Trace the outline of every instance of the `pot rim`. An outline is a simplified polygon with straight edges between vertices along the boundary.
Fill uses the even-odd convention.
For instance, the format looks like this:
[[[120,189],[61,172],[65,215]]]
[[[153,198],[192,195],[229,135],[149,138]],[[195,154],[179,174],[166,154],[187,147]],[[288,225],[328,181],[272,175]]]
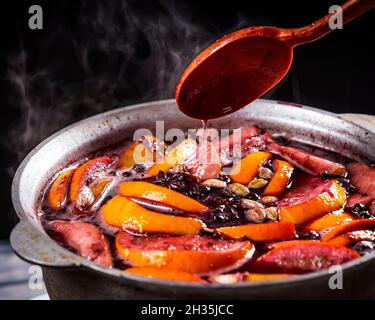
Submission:
[[[39,229],[27,219],[27,215],[22,206],[19,193],[21,177],[25,168],[33,156],[46,145],[64,132],[80,124],[90,122],[108,116],[123,112],[124,110],[129,111],[144,108],[149,108],[156,107],[161,104],[174,102],[174,99],[161,100],[146,102],[128,106],[124,106],[95,115],[81,120],[61,129],[44,140],[29,152],[19,166],[13,178],[11,190],[13,205],[17,215],[21,220],[12,232],[11,239],[11,245],[18,256],[27,261],[44,266],[60,268],[63,267],[83,267],[106,275],[137,284],[150,284],[170,288],[197,288],[200,290],[208,290],[241,288],[242,289],[263,287],[286,286],[297,284],[311,280],[332,276],[329,270],[325,270],[299,275],[294,275],[289,278],[251,282],[245,282],[226,284],[218,284],[214,283],[206,284],[165,280],[140,276],[127,273],[118,269],[102,267],[95,263],[77,255],[59,245],[45,233],[44,229]],[[47,241],[49,245],[57,246],[62,255],[75,258],[68,264],[57,264],[53,262],[47,263],[36,261],[29,257],[26,257],[14,247],[17,240],[17,227],[22,224],[25,225],[27,229],[40,235],[43,235],[43,240]],[[310,111],[327,115],[348,123],[368,132],[368,130],[358,125],[342,119],[337,114],[316,108],[294,103],[265,99],[257,99],[257,101],[268,103],[273,103],[290,106],[294,106]],[[346,263],[340,265],[343,272],[351,271],[361,265],[369,262],[375,258],[375,251],[371,253]],[[375,140],[375,134],[370,132],[371,136],[372,134]]]

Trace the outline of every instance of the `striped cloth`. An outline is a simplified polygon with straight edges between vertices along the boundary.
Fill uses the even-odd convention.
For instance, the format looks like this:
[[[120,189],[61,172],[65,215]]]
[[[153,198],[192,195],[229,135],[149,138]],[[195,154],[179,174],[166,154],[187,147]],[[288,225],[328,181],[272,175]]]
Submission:
[[[25,262],[15,255],[10,246],[9,241],[5,240],[0,240],[0,300],[27,299],[46,299],[48,298],[42,278],[38,276],[39,272],[38,267],[32,265]]]

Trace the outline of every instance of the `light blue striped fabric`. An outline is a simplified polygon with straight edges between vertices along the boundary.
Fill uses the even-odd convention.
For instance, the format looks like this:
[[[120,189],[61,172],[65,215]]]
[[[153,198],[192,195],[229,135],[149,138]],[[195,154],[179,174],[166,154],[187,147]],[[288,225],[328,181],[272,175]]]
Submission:
[[[17,299],[44,299],[48,297],[43,283],[43,289],[29,289],[29,280],[32,275],[29,271],[31,265],[25,262],[15,255],[10,246],[9,241],[5,240],[0,240],[0,300]]]

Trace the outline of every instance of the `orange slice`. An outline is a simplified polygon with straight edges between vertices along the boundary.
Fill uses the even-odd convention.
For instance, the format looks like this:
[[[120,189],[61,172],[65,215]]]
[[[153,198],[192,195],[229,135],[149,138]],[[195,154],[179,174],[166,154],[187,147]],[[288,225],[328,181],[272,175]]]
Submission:
[[[90,188],[95,198],[96,198],[100,195],[111,180],[109,179],[103,179],[99,181],[98,181],[90,186]]]
[[[150,183],[139,181],[129,181],[120,183],[118,188],[119,194],[128,197],[132,197],[150,200],[160,203],[182,210],[192,212],[204,212],[208,210],[208,208],[202,204],[182,194],[167,188]]]
[[[228,270],[237,268],[242,265],[250,259],[254,251],[253,245],[248,241],[229,241],[214,239],[210,239],[196,235],[175,236],[153,237],[135,237],[123,231],[118,233],[116,240],[116,246],[118,254],[129,264],[134,267],[152,267],[163,268],[204,275],[209,273]]]
[[[289,182],[295,167],[288,162],[280,160],[275,160],[273,165],[274,169],[274,173],[271,179],[265,189],[263,193],[264,196],[279,196],[283,193]]]
[[[129,168],[133,166],[138,163],[149,162],[153,162],[153,153],[144,146],[142,142],[133,142],[122,154],[119,160],[118,164],[119,168]]]
[[[259,242],[264,242],[285,240],[294,238],[296,234],[295,231],[295,224],[288,222],[269,222],[271,223],[255,224],[251,224],[236,226],[226,227],[222,227],[215,230],[233,239],[240,239],[246,237],[251,240]]]
[[[344,212],[339,211],[335,211],[335,212],[330,213],[312,222],[305,227],[306,232],[307,231],[312,231],[321,232],[321,231],[335,227],[339,225],[348,223],[355,219],[352,214]]]
[[[246,276],[246,281],[268,281],[280,279],[284,279],[291,276],[292,275],[284,274],[259,274],[251,273]]]
[[[234,183],[235,182],[243,184],[247,184],[254,178],[255,178],[261,166],[271,158],[272,154],[268,152],[254,152],[241,159],[241,161],[235,165],[230,174],[230,177]]]
[[[347,246],[353,243],[361,241],[375,241],[375,231],[369,230],[358,230],[356,231],[352,231],[336,237],[328,241],[327,242],[327,243],[336,245]]]
[[[148,163],[150,164],[155,162],[158,160],[158,156],[164,156],[163,152],[165,149],[165,145],[154,136],[143,136],[140,140],[133,142],[122,154],[118,162],[119,168],[128,168],[132,167],[136,164],[141,163]]]
[[[350,222],[346,224],[340,225],[332,229],[326,233],[322,235],[321,239],[323,240],[321,241],[327,241],[340,235],[351,231],[362,230],[374,229],[375,227],[375,219],[358,219]]]
[[[156,176],[160,170],[165,172],[177,165],[183,163],[187,159],[195,155],[197,149],[197,145],[195,141],[191,139],[185,139],[185,140],[172,149],[164,158],[163,162],[154,164],[148,171],[149,176]]]
[[[72,176],[74,172],[74,169],[70,169],[72,170],[68,170],[61,172],[52,184],[48,192],[47,201],[49,207],[55,211],[58,211],[62,209],[64,205],[66,198],[69,185]]]
[[[73,203],[77,201],[79,194],[91,179],[101,172],[105,171],[113,162],[112,158],[106,157],[101,157],[88,161],[76,169],[72,177],[70,186],[69,195],[69,200]]]
[[[150,278],[155,278],[164,280],[175,281],[187,282],[208,283],[197,276],[190,273],[179,271],[160,268],[150,267],[132,267],[134,268],[129,268],[124,271],[133,274]]]
[[[102,207],[102,214],[105,222],[117,228],[121,228],[135,232],[146,233],[158,233],[181,234],[197,234],[204,225],[199,219],[190,218],[158,213],[148,210],[131,200],[121,196],[115,196]]]
[[[296,194],[292,197],[279,204],[280,216],[280,221],[288,221],[298,225],[320,217],[330,212],[340,209],[345,204],[346,198],[345,190],[336,182],[332,180],[325,182],[321,183],[314,188],[307,190],[300,194]]]

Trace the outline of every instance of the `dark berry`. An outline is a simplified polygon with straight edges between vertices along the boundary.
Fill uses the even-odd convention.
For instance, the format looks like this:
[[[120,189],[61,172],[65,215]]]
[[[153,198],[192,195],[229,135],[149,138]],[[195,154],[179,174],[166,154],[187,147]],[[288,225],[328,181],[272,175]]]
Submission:
[[[320,238],[320,234],[317,232],[312,230],[312,231],[307,232],[303,233],[298,233],[298,239],[303,240],[319,240]]]
[[[143,164],[137,164],[133,166],[133,170],[137,173],[140,174],[145,172],[146,170],[146,166]]]
[[[366,205],[359,203],[360,204],[356,204],[351,210],[351,212],[359,218],[364,219],[368,219],[375,218],[369,211],[368,207]]]

